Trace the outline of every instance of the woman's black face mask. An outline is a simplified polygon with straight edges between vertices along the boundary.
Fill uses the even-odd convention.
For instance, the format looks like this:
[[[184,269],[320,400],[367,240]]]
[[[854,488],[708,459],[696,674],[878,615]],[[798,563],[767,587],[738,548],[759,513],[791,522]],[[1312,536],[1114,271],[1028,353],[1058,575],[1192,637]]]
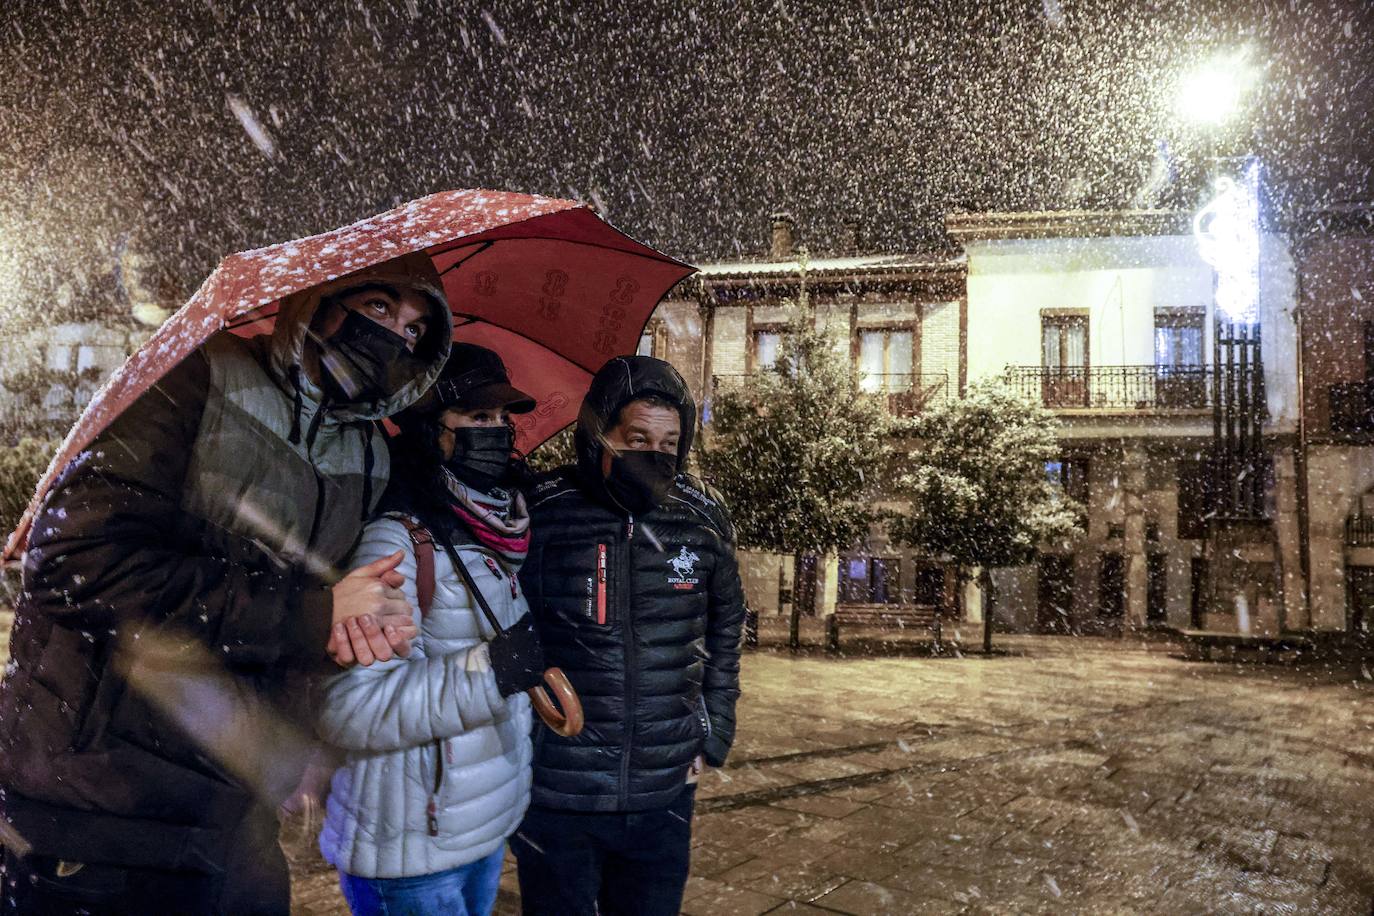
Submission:
[[[408,351],[406,339],[354,310],[347,310],[343,322],[334,334],[326,339],[317,338],[321,365],[327,389],[336,400],[352,402],[380,399],[395,393],[407,381],[415,376],[418,360]]]
[[[464,483],[480,491],[487,492],[502,482],[508,470],[514,443],[514,431],[509,425],[491,427],[447,427],[454,437],[455,445],[452,457],[445,462],[445,467]]]
[[[658,506],[666,497],[676,477],[678,456],[659,451],[626,450],[613,457],[605,485],[608,492],[617,504],[632,514],[643,514]]]

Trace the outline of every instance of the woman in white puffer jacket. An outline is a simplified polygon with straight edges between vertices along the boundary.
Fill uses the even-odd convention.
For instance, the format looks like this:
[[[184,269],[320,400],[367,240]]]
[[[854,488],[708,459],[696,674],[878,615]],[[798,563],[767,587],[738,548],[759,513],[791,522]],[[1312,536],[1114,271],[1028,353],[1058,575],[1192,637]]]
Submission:
[[[402,592],[417,614],[420,634],[407,657],[353,668],[325,682],[319,719],[322,738],[348,752],[333,780],[320,842],[325,858],[339,870],[343,892],[353,913],[489,913],[495,901],[505,845],[529,806],[532,714],[524,690],[541,682],[542,655],[516,574],[529,542],[528,518],[520,492],[505,487],[513,441],[509,414],[531,410],[535,402],[511,386],[498,356],[486,349],[459,343],[430,395],[396,419],[403,433],[393,441],[393,473],[380,516],[368,524],[353,558],[355,567],[401,551]],[[475,583],[505,632],[498,636],[467,586]],[[467,578],[454,565],[455,557],[464,564]],[[432,578],[419,566],[432,562]],[[432,582],[432,598],[419,592]],[[434,540],[428,550],[415,541]]]

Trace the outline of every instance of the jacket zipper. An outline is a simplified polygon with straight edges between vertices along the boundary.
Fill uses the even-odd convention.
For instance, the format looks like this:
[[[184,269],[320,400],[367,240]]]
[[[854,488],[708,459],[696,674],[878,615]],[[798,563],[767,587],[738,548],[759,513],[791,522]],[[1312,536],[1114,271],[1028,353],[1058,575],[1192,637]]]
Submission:
[[[597,548],[597,568],[596,572],[597,584],[596,611],[596,621],[598,625],[605,625],[606,621],[607,601],[607,545],[598,543]]]
[[[435,837],[439,836],[437,814],[437,798],[441,788],[445,761],[444,746],[442,739],[436,739],[434,743],[436,755],[436,769],[433,790],[428,802],[426,809],[428,836]]]
[[[621,774],[619,793],[622,810],[628,802],[631,752],[634,737],[635,667],[635,636],[632,618],[626,597],[630,590],[623,580],[631,568],[631,541],[634,531],[634,516],[628,516],[620,561],[618,565],[617,599],[617,611],[621,614],[625,665],[625,736],[622,749]]]

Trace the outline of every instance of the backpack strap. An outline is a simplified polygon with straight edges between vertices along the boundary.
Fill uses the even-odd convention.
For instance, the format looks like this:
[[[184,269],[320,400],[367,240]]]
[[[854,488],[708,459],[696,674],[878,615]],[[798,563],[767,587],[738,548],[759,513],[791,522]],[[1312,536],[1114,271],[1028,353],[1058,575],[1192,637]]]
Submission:
[[[413,543],[416,559],[416,581],[417,597],[422,616],[427,616],[432,606],[435,590],[435,556],[433,535],[427,528],[411,518],[405,517],[400,519],[405,526]]]

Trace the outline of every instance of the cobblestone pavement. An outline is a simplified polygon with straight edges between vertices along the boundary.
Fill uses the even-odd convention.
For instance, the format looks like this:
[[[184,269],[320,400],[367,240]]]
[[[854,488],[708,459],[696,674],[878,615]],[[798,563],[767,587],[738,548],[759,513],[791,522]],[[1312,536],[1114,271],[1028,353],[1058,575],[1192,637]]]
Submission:
[[[1374,754],[1369,747],[1374,686],[1356,664],[1354,673],[1313,666],[1189,662],[1168,642],[999,636],[1005,655],[931,658],[915,646],[830,658],[818,652],[794,656],[773,646],[745,656],[740,732],[728,767],[704,777],[695,827],[692,871],[683,911],[701,916],[779,912],[872,914],[1053,912],[1274,913],[1369,913],[1374,895]],[[316,873],[297,882],[300,913],[341,912],[332,875]],[[515,912],[513,874],[506,874],[501,911]]]
[[[745,655],[739,738],[727,767],[704,776],[695,827],[692,872],[683,909],[689,914],[824,913],[1164,912],[1370,913],[1374,892],[1374,755],[1368,738],[1374,722],[1368,669],[1344,671],[1322,666],[1183,661],[1169,642],[999,636],[1004,655],[932,658],[918,647],[863,646],[841,658],[769,648]],[[311,852],[296,862],[295,911],[301,914],[346,913],[332,872]],[[513,874],[506,873],[498,912],[516,911]]]

